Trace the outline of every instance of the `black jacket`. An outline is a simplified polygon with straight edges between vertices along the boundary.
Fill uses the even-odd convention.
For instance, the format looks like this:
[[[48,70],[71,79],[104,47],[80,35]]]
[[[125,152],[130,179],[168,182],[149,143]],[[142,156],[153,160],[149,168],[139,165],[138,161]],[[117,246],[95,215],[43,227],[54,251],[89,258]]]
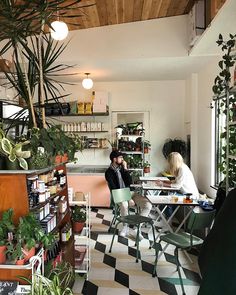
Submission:
[[[110,190],[115,189],[119,189],[120,187],[117,175],[113,169],[109,167],[106,171],[105,173],[105,177],[108,184]],[[123,181],[124,181],[125,187],[130,187],[131,182],[132,184],[132,179],[128,170],[126,170],[122,167],[120,171]]]
[[[216,217],[213,227],[203,243],[198,260],[202,278],[200,289],[198,295],[207,295],[211,294],[218,295],[232,295],[236,294],[236,255],[235,251],[236,247],[236,220],[235,216],[236,200],[236,189],[232,189],[229,193],[225,200]]]

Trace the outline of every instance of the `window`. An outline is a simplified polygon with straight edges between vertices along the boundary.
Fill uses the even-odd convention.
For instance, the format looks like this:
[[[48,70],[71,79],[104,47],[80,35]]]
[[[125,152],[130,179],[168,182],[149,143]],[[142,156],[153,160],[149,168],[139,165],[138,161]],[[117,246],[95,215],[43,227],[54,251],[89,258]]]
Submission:
[[[215,103],[215,185],[218,186],[220,182],[225,179],[226,171],[226,148],[228,143],[229,151],[229,167],[228,165],[229,173],[229,179],[230,185],[234,186],[234,182],[236,173],[236,167],[235,169],[236,159],[235,155],[236,153],[236,142],[235,138],[236,124],[236,107],[234,95],[229,96],[229,139],[227,144],[226,131],[226,97],[224,96],[220,97]]]
[[[226,123],[226,116],[224,112],[224,101],[225,97],[218,99],[215,103],[215,185],[218,186],[220,182],[224,179],[223,169],[224,165],[224,160],[225,158],[223,150],[223,146],[226,144],[225,139],[221,134],[225,131]]]

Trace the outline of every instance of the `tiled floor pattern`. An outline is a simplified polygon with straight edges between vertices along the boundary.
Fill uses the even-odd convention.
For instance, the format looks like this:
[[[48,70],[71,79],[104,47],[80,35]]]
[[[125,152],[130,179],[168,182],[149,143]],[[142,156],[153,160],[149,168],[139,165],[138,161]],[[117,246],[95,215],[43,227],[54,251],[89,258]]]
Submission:
[[[113,235],[108,233],[109,222],[112,218],[111,210],[107,209],[92,210],[91,255],[91,268],[87,282],[78,276],[73,289],[75,295],[155,295],[163,294],[176,295],[182,294],[177,272],[175,264],[173,264],[173,248],[170,246],[166,249],[164,254],[159,259],[157,267],[157,277],[153,278],[151,274],[153,269],[153,265],[155,257],[153,249],[149,249],[149,241],[150,235],[147,234],[149,228],[141,228],[145,238],[140,243],[141,262],[135,263],[136,251],[135,242],[129,238],[115,237],[115,241],[112,249],[112,253],[108,253],[110,244]],[[194,263],[191,263],[186,257],[184,253],[180,253],[180,260],[182,267],[182,274],[184,279],[185,291],[187,295],[196,295],[199,289],[200,277],[198,273],[197,262],[197,256],[189,254]]]

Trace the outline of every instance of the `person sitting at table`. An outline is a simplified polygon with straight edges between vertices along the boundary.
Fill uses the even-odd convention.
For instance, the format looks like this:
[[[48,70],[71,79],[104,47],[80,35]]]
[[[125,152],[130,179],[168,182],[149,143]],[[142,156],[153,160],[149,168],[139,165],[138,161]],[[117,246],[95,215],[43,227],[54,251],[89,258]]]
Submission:
[[[189,193],[193,199],[198,199],[199,197],[199,193],[192,173],[188,166],[185,164],[183,159],[181,155],[177,152],[173,152],[169,154],[167,158],[169,166],[169,170],[170,174],[174,176],[176,178],[174,180],[156,181],[159,186],[176,188],[176,190],[183,194]]]
[[[132,184],[132,179],[128,170],[127,169],[127,163],[123,158],[123,154],[116,150],[110,153],[110,157],[111,163],[109,167],[105,173],[105,177],[108,184],[110,190],[128,187]],[[128,215],[128,207],[136,204],[140,209],[140,215],[144,216],[148,216],[151,210],[152,206],[147,198],[136,193],[132,191],[134,188],[130,188],[132,195],[132,199],[130,203],[126,202],[120,203],[120,213],[122,217]],[[124,237],[129,234],[129,227],[125,223],[122,229],[119,234]],[[134,231],[130,232],[135,237],[137,233],[135,229]],[[139,237],[140,241],[143,237],[140,232]]]

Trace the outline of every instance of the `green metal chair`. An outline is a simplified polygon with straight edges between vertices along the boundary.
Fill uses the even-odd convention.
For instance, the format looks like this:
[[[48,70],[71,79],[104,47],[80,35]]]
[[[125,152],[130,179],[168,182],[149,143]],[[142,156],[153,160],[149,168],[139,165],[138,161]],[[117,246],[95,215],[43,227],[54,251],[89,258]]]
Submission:
[[[200,230],[210,228],[212,224],[215,214],[215,210],[212,211],[204,212],[197,212],[193,211],[190,216],[187,226],[187,232],[175,233],[170,233],[160,236],[160,241],[155,244],[156,256],[154,264],[153,273],[153,277],[157,276],[156,270],[158,258],[159,251],[162,251],[162,248],[160,242],[166,242],[168,244],[175,246],[174,254],[175,256],[177,268],[178,273],[183,294],[185,294],[183,283],[180,270],[180,264],[178,256],[178,249],[185,250],[191,250],[191,248],[202,244],[204,240],[192,233],[196,230]]]
[[[154,241],[155,241],[155,233],[153,224],[153,220],[151,218],[143,216],[137,214],[129,215],[131,214],[128,215],[123,217],[119,215],[116,216],[115,222],[118,221],[116,224],[111,243],[109,251],[110,254],[112,249],[112,248],[116,232],[117,232],[117,228],[120,223],[125,223],[129,225],[136,226],[137,228],[136,244],[137,248],[136,255],[136,262],[138,262],[139,256],[139,239],[140,225],[143,223],[147,223],[151,224]],[[120,203],[125,201],[129,202],[131,199],[131,193],[129,188],[123,188],[119,189],[116,189],[112,190],[112,194],[113,200],[116,206]]]

